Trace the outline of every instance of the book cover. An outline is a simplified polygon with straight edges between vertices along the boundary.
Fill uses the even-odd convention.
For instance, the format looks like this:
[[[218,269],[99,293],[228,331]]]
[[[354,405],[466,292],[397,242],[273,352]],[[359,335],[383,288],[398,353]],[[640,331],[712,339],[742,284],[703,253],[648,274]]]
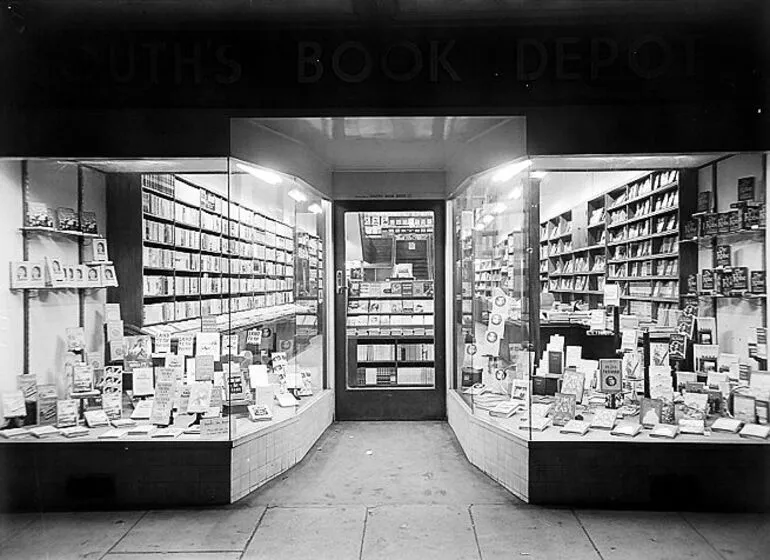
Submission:
[[[638,349],[630,352],[625,352],[622,357],[623,367],[622,365],[623,379],[628,380],[634,380],[643,379],[644,371],[643,373],[642,354]]]
[[[734,418],[748,424],[753,424],[756,420],[756,400],[754,396],[744,395],[737,393],[733,397],[733,414]]]
[[[64,267],[60,258],[50,257],[46,257],[45,259],[47,283],[52,286],[58,284],[65,282],[65,272]]]
[[[621,391],[622,387],[622,359],[599,359],[600,391],[604,393],[616,393]]]
[[[753,176],[738,178],[737,190],[738,192],[738,201],[743,202],[753,201],[755,197],[755,186],[756,178]]]
[[[624,425],[618,426],[612,429],[610,433],[615,436],[628,437],[633,437],[637,436],[640,432],[642,428],[640,424],[626,424]]]
[[[744,426],[739,433],[741,437],[753,439],[758,439],[762,440],[767,439],[770,434],[770,426],[763,426],[751,423]]]
[[[100,273],[102,285],[104,287],[118,287],[119,285],[117,276],[114,265],[105,265],[107,264],[101,266],[101,273]]]
[[[655,426],[652,431],[649,435],[654,438],[669,439],[674,439],[678,435],[679,429],[677,425],[661,424]]]
[[[717,227],[718,229],[718,233],[722,234],[730,232],[730,219],[729,212],[718,213],[718,223]]]
[[[220,336],[218,332],[198,332],[195,337],[196,345],[196,357],[206,356],[210,356],[217,360],[221,357]]]
[[[545,430],[549,427],[551,423],[551,419],[543,416],[533,416],[528,420],[524,420],[520,426],[520,429],[536,431],[541,432]]]
[[[705,435],[705,424],[703,420],[691,419],[680,419],[679,422],[679,430],[682,434],[699,435]]]
[[[249,415],[249,419],[254,422],[263,421],[268,421],[273,419],[272,413],[268,407],[263,405],[256,404],[247,406],[247,410]]]
[[[17,376],[17,387],[22,392],[25,402],[31,403],[32,402],[37,402],[38,398],[38,388],[36,375],[32,374],[24,374]]]
[[[155,335],[155,354],[167,354],[171,352],[171,332],[160,332]]]
[[[55,385],[38,385],[38,401],[37,410],[38,416],[37,421],[38,425],[52,425],[56,423],[57,407],[57,397]]]
[[[568,369],[563,375],[561,383],[561,393],[574,395],[577,403],[582,403],[585,387],[585,373]]]
[[[120,303],[106,303],[104,309],[104,322],[107,323],[117,322],[122,320]]]
[[[693,239],[698,237],[699,233],[699,223],[697,219],[690,219],[685,222],[684,227],[684,239]]]
[[[663,402],[659,399],[643,398],[640,404],[640,424],[646,428],[652,428],[661,423]]]
[[[766,294],[766,271],[751,271],[750,276],[750,289],[751,293],[756,294]]]
[[[617,418],[617,411],[612,409],[599,409],[595,411],[589,427],[594,428],[608,430],[612,430],[615,426]]]
[[[109,425],[109,419],[107,415],[103,409],[95,409],[91,410],[87,410],[84,414],[85,419],[86,423],[89,428],[94,428],[101,427]]]
[[[118,341],[123,342],[124,338],[124,322],[121,320],[108,322],[106,325],[107,341],[109,342]]]
[[[589,430],[589,424],[584,421],[574,420],[570,420],[560,429],[560,433],[569,434],[576,434],[582,436],[586,434]]]
[[[60,432],[57,428],[52,425],[47,425],[43,426],[40,426],[29,429],[29,431],[33,436],[37,438],[42,439],[48,438],[59,434]]]
[[[701,286],[700,293],[713,293],[715,289],[714,271],[710,269],[703,269],[701,275]]]
[[[716,247],[715,262],[715,267],[729,268],[731,265],[731,249],[729,245],[719,245]]]
[[[96,238],[90,241],[90,248],[89,261],[93,263],[109,263],[108,246],[106,238]]]
[[[569,421],[574,419],[576,407],[576,399],[574,394],[556,393],[554,404],[551,414],[552,421],[555,426],[565,426]]]
[[[190,385],[190,392],[187,407],[187,413],[204,413],[208,410],[211,401],[212,385],[209,381],[203,382],[195,382]]]
[[[13,418],[26,417],[27,413],[25,404],[24,393],[20,390],[2,393],[2,406],[4,418]]]
[[[731,433],[738,433],[742,426],[742,422],[740,420],[727,418],[718,418],[711,426],[711,430],[716,432]]]
[[[57,409],[56,416],[57,420],[56,427],[63,428],[77,426],[78,422],[78,401],[73,399],[57,400]]]
[[[563,353],[559,351],[548,351],[548,372],[552,374],[563,374]]]
[[[132,389],[134,397],[150,396],[154,395],[153,367],[140,367],[132,369]]]
[[[706,213],[711,211],[712,207],[712,191],[704,191],[698,193],[697,200],[697,206],[696,213]]]
[[[731,271],[717,273],[715,280],[715,286],[717,293],[728,294],[734,292],[733,275]]]
[[[214,378],[214,357],[210,355],[197,355],[194,361],[195,367],[195,381],[212,381]]]
[[[126,351],[125,340],[110,340],[109,343],[109,351],[110,361],[114,362],[125,361],[126,355]]]
[[[58,229],[62,231],[69,231],[80,232],[80,224],[79,217],[76,211],[71,208],[63,207],[59,207],[56,212]]]
[[[124,337],[125,345],[125,361],[128,362],[149,363],[151,359],[151,337],[148,335],[138,335],[134,336],[128,336]]]
[[[90,432],[86,427],[82,426],[74,426],[70,427],[65,427],[60,430],[61,435],[68,438],[73,438],[87,436]]]
[[[150,421],[153,425],[162,426],[167,426],[170,424],[171,414],[174,402],[175,386],[174,380],[163,379],[156,382],[155,393],[151,410]]]
[[[764,206],[748,206],[744,209],[743,216],[743,225],[745,229],[755,229],[761,227],[763,223]]]
[[[650,342],[650,366],[669,366],[669,344],[665,342]]]
[[[508,400],[507,401],[501,402],[489,409],[490,416],[502,418],[509,418],[524,409],[522,403],[516,401]]]
[[[673,333],[670,338],[669,347],[669,358],[673,360],[684,360],[686,349],[686,341],[687,339],[686,335],[679,333]]]
[[[43,228],[49,228],[53,229],[55,227],[54,212],[46,204],[42,203],[29,202],[27,205],[26,226],[28,227]]]
[[[80,363],[75,363],[73,369],[73,376],[72,391],[73,395],[79,393],[87,393],[93,391],[94,375],[93,368],[90,364]]]
[[[86,266],[86,283],[87,287],[94,288],[98,288],[104,285],[102,274],[103,274],[103,266]]]
[[[130,417],[133,420],[149,420],[151,416],[153,401],[151,398],[146,400],[140,400],[135,403],[134,408]],[[144,426],[149,429],[152,429],[152,426]]]
[[[715,235],[719,233],[719,214],[713,213],[704,215],[702,223],[702,235],[707,236],[711,236]]]
[[[80,215],[80,224],[81,232],[89,234],[97,234],[98,232],[97,218],[96,213],[92,212],[84,211]]]

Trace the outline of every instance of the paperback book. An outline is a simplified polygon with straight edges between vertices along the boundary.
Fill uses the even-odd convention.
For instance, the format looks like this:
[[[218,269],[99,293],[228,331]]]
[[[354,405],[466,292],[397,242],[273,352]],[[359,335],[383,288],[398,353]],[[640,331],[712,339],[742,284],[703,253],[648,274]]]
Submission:
[[[49,228],[53,229],[55,227],[54,212],[46,204],[42,203],[29,202],[27,205],[26,226],[28,227],[43,228]]]
[[[625,424],[616,427],[611,430],[611,435],[625,437],[633,437],[637,436],[640,432],[642,428],[640,424]]]
[[[589,424],[584,421],[575,420],[573,419],[568,422],[560,429],[560,433],[569,434],[576,434],[582,436],[586,434],[589,430]]]
[[[80,221],[77,212],[71,208],[63,207],[59,207],[57,210],[57,214],[58,230],[65,231],[80,232]]]
[[[617,411],[613,409],[599,409],[595,411],[589,427],[594,428],[608,430],[612,430],[615,426],[617,418]]]

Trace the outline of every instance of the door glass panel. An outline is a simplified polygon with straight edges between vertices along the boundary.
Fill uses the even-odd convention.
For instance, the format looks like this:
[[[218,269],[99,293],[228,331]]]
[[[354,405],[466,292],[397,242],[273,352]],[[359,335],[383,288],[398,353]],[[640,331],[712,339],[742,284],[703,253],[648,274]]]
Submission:
[[[346,380],[348,389],[429,389],[435,387],[435,311],[434,288],[435,275],[434,212],[420,212],[395,211],[391,212],[345,212],[345,283],[347,287],[346,336]]]

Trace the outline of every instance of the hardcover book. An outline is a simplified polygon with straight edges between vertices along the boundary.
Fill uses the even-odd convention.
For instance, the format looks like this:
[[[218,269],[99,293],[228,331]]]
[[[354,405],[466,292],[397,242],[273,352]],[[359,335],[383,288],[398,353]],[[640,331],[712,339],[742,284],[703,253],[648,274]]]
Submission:
[[[268,421],[273,419],[272,413],[268,407],[263,405],[256,404],[247,406],[247,410],[249,415],[249,419],[254,422],[263,421]]]
[[[57,397],[55,385],[38,385],[38,416],[37,420],[38,425],[54,425],[57,420]]]
[[[637,436],[640,432],[642,428],[640,424],[626,424],[624,425],[618,426],[612,429],[610,433],[615,436],[628,437],[633,437]]]
[[[196,343],[196,357],[205,356],[210,356],[217,360],[221,357],[220,336],[218,332],[198,332],[195,337]]]
[[[66,329],[66,346],[68,352],[82,352],[85,347],[85,332],[83,327],[72,327]]]
[[[737,210],[733,210],[726,212],[729,224],[728,229],[729,233],[739,232],[742,228],[742,220],[741,213]]]
[[[711,425],[711,430],[715,432],[734,433],[738,433],[743,423],[740,420],[727,418],[719,418]]]
[[[752,206],[748,206],[744,209],[743,218],[743,224],[745,229],[755,229],[761,227],[763,224],[763,215],[764,211],[763,207]]]
[[[612,430],[615,426],[617,418],[617,411],[612,409],[599,409],[595,411],[589,427],[599,429]]]
[[[73,395],[80,393],[88,393],[93,391],[94,375],[93,367],[90,364],[78,363],[74,365],[73,372],[73,380],[72,391]]]
[[[751,293],[756,294],[766,294],[766,275],[765,271],[751,271],[750,276],[750,287]]]
[[[89,234],[98,234],[97,218],[96,213],[84,211],[85,212],[81,212],[80,219],[80,224],[81,232]]]
[[[677,425],[664,424],[660,424],[655,426],[649,436],[655,438],[670,439],[674,439],[678,435],[679,429]]]
[[[743,202],[753,201],[755,196],[755,184],[756,178],[753,176],[738,178],[737,190],[738,192],[738,201]]]
[[[68,400],[61,400],[57,401],[57,428],[63,428],[77,426],[78,422],[78,400],[66,399]]]
[[[79,217],[76,211],[71,208],[63,207],[59,207],[57,210],[58,229],[62,231],[69,231],[80,232],[80,224]]]
[[[680,419],[679,422],[679,429],[682,434],[701,435],[705,435],[705,424],[703,420],[691,419]]]
[[[574,394],[556,393],[554,404],[551,414],[552,421],[555,426],[565,426],[569,421],[575,419],[576,401]]]
[[[758,439],[762,440],[767,439],[770,434],[770,426],[763,426],[751,423],[753,424],[747,424],[743,427],[739,433],[741,437],[752,439]]]
[[[134,397],[149,396],[154,395],[153,370],[153,367],[139,367],[133,369],[132,376],[133,378],[132,389]]]
[[[561,389],[560,393],[575,395],[576,402],[580,404],[583,400],[585,385],[585,373],[575,371],[570,369],[565,372],[562,378]]]
[[[549,427],[551,423],[551,419],[543,416],[538,416],[534,415],[529,419],[523,419],[522,424],[518,427],[523,430],[530,430],[539,432],[543,431]]]
[[[122,429],[111,429],[97,436],[99,440],[100,439],[106,439],[110,440],[119,439],[126,435],[127,431]]]
[[[111,425],[115,428],[128,428],[136,426],[136,421],[131,419],[117,419],[111,421]]]
[[[563,353],[559,351],[548,351],[548,368],[549,373],[554,374],[563,374]]]
[[[582,436],[586,434],[589,430],[589,424],[584,421],[574,420],[570,420],[560,429],[560,433],[569,434],[576,434]]]
[[[151,416],[152,409],[153,403],[152,398],[147,400],[141,400],[136,402],[134,408],[130,417],[133,420],[149,420]],[[146,426],[146,428],[152,428],[152,426]]]
[[[89,428],[93,428],[107,426],[109,425],[109,420],[104,410],[100,409],[95,409],[93,410],[89,410],[84,413],[86,423]]]
[[[103,264],[101,273],[103,287],[118,287],[119,285],[117,276],[114,265]]]
[[[64,283],[65,279],[65,270],[63,265],[61,259],[52,257],[46,257],[45,259],[47,283],[52,286]]]
[[[729,212],[718,213],[718,233],[722,234],[730,232],[730,219]]]
[[[675,360],[684,360],[685,356],[687,337],[683,334],[675,333],[671,335],[669,346],[669,358]]]
[[[622,359],[599,359],[600,391],[604,393],[616,393],[621,391],[622,387]]]
[[[715,289],[714,271],[710,269],[703,269],[701,275],[701,293],[713,293]]]
[[[70,427],[65,427],[60,430],[60,434],[68,438],[72,438],[86,436],[90,433],[86,427],[82,426],[74,426]]]
[[[31,202],[27,204],[26,227],[45,228],[49,228],[53,229],[55,226],[54,213],[46,204]]]
[[[206,412],[210,406],[212,390],[212,386],[210,382],[207,381],[203,382],[195,382],[190,385],[190,394],[187,406],[187,413],[198,413],[202,414]]]
[[[699,233],[698,220],[696,219],[690,219],[685,222],[684,229],[684,235],[685,239],[692,239],[697,238]]]
[[[42,439],[48,438],[59,434],[60,432],[57,428],[52,425],[45,425],[43,426],[39,426],[29,429],[29,432],[35,437]]]
[[[706,213],[711,211],[712,207],[712,191],[704,191],[697,194],[697,206],[696,213]]]
[[[107,323],[117,322],[122,320],[121,313],[121,308],[119,303],[106,303],[104,311],[104,322]]]
[[[703,217],[702,226],[702,235],[707,236],[711,236],[715,235],[719,233],[719,214],[714,213],[708,214]]]
[[[652,428],[661,423],[662,411],[662,401],[659,399],[643,398],[640,407],[640,424],[646,428]]]
[[[715,264],[716,267],[729,268],[731,265],[731,249],[729,245],[720,245],[716,247]]]
[[[749,271],[747,267],[735,267],[732,271],[732,277],[733,290],[740,291],[749,291]]]
[[[669,366],[669,344],[665,342],[650,342],[650,366]]]
[[[23,392],[20,389],[16,391],[8,392],[2,394],[2,402],[3,416],[6,418],[13,418],[26,417],[27,414],[24,396]]]
[[[733,397],[733,414],[734,418],[748,424],[753,424],[756,420],[756,401],[755,397],[736,393]]]
[[[503,402],[502,402],[489,409],[490,416],[502,418],[509,418],[524,409],[522,403],[516,401],[508,400]]]

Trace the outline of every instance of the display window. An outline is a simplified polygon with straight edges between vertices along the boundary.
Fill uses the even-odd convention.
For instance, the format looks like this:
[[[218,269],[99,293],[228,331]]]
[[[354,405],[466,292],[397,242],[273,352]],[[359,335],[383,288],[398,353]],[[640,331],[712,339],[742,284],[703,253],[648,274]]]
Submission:
[[[474,179],[452,201],[455,230],[453,251],[456,265],[454,339],[456,389],[478,417],[524,439],[548,441],[599,441],[768,442],[769,428],[770,375],[767,371],[766,206],[767,153],[606,157],[540,157],[522,161],[507,177],[496,169]]]
[[[0,188],[4,196],[3,250],[9,273],[1,288],[4,292],[2,341],[8,365],[0,379],[2,434],[7,441],[213,440],[242,438],[295,415],[327,389],[324,332],[325,301],[326,223],[329,205],[312,186],[296,176],[231,158],[170,160],[0,160]]]

